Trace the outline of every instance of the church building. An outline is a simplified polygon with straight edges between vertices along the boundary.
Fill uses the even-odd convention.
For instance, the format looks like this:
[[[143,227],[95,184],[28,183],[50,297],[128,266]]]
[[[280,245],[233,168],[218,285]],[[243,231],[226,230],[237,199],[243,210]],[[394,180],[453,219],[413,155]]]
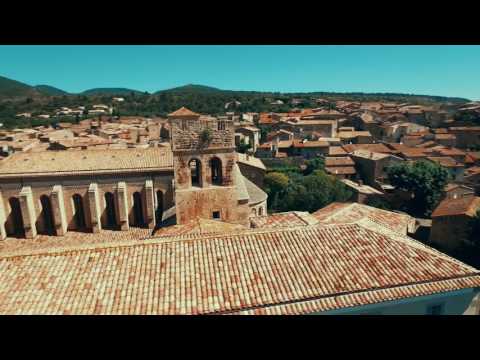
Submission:
[[[177,223],[182,224],[199,219],[215,219],[250,227],[250,217],[265,216],[267,195],[251,180],[242,174],[237,163],[238,155],[235,151],[233,121],[199,115],[183,107],[169,115],[171,129],[171,147],[153,147],[146,149],[112,149],[73,151],[50,151],[14,154],[0,163],[0,240],[7,237],[34,238],[38,234],[63,236],[67,231],[98,232],[104,229],[127,230],[131,227],[156,228]],[[258,158],[249,165],[256,166]]]

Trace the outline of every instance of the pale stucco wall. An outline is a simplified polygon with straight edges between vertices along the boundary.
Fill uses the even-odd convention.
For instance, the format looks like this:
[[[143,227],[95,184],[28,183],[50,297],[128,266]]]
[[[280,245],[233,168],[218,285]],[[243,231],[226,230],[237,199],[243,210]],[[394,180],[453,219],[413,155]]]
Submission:
[[[472,312],[470,305],[475,296],[479,293],[480,289],[465,289],[461,290],[431,295],[386,302],[358,307],[354,307],[343,309],[317,313],[319,315],[426,315],[428,306],[431,306],[443,304],[443,315],[461,315],[465,313]]]

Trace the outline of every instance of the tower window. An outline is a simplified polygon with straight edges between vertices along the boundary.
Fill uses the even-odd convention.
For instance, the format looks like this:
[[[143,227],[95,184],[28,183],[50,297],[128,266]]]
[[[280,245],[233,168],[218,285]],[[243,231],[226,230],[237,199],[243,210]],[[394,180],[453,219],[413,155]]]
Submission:
[[[218,157],[214,157],[210,160],[211,174],[211,178],[212,184],[217,185],[222,185],[222,165],[221,161]]]
[[[218,130],[225,130],[225,122],[223,121],[218,121]]]
[[[186,120],[182,120],[181,125],[181,129],[185,131],[186,129],[187,131],[187,122]]]
[[[199,160],[197,159],[191,159],[189,163],[190,170],[191,174],[191,185],[194,186],[201,186],[201,164]]]
[[[212,216],[213,219],[220,219],[220,211],[213,211]]]

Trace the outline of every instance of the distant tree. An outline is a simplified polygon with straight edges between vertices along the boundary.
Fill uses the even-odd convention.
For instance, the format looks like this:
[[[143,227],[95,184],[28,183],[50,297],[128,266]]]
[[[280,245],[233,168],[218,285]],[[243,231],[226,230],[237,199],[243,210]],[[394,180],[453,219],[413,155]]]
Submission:
[[[443,191],[449,179],[449,175],[448,171],[439,165],[429,161],[421,160],[413,163],[407,162],[403,162],[397,163],[387,168],[387,172],[390,183],[394,186],[405,191],[412,193],[413,197],[408,205],[409,212],[416,216],[430,216],[442,197]]]

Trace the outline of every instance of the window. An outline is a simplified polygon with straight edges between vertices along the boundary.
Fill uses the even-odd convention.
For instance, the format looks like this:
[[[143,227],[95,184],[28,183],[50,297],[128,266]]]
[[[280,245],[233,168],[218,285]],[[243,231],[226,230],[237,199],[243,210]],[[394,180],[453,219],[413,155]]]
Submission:
[[[444,305],[442,304],[435,304],[437,305],[432,305],[427,307],[427,315],[442,315],[444,310]]]
[[[217,185],[222,185],[222,164],[220,159],[216,157],[215,157],[210,160],[211,173],[211,178],[212,184]]]
[[[197,159],[191,159],[189,163],[190,170],[191,174],[191,186],[201,186],[201,164],[199,160]]]
[[[218,124],[218,130],[225,130],[225,122],[223,121],[218,121],[217,126]]]
[[[212,215],[213,219],[220,219],[220,211],[213,211]]]
[[[187,130],[187,122],[186,120],[182,120],[181,124],[181,128],[183,131]]]

